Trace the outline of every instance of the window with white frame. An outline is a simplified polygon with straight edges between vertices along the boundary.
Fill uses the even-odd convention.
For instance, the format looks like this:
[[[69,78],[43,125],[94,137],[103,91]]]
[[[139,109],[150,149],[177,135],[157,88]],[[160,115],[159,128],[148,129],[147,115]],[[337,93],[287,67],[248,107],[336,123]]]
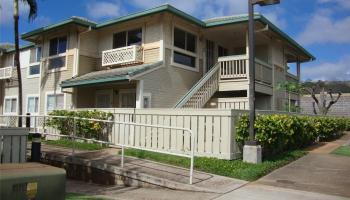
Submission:
[[[49,70],[53,70],[62,68],[66,66],[66,56],[64,55],[60,55],[66,53],[67,47],[67,36],[62,36],[64,37],[57,37],[50,40],[49,52],[49,56],[58,56],[49,59],[48,68]]]
[[[12,114],[16,114],[17,112],[17,97],[5,97],[4,102],[5,100],[5,107],[4,111],[6,111],[3,113]]]
[[[195,35],[183,30],[182,30],[178,28],[174,28],[174,41],[173,41],[175,49],[173,55],[173,61],[176,63],[188,66],[194,68],[196,67],[196,59],[195,55],[196,51],[197,38]],[[180,49],[181,51],[177,50],[176,48]]]
[[[40,62],[41,58],[41,53],[42,51],[40,46],[37,47],[30,50],[30,63],[36,63]]]
[[[33,114],[38,113],[39,99],[39,97],[37,96],[28,96],[27,99],[27,113],[29,113]]]
[[[46,112],[48,113],[54,110],[57,110],[64,109],[64,94],[48,94],[47,97],[46,108]]]
[[[62,36],[64,37],[58,37],[50,39],[49,56],[52,56],[61,54],[66,52],[67,48],[67,36]]]
[[[37,47],[30,50],[30,64],[28,68],[28,77],[37,77],[40,73],[40,68],[41,52],[41,47]]]
[[[134,45],[141,45],[142,43],[142,28],[138,28],[132,30],[115,33],[113,36],[113,49],[118,48]]]

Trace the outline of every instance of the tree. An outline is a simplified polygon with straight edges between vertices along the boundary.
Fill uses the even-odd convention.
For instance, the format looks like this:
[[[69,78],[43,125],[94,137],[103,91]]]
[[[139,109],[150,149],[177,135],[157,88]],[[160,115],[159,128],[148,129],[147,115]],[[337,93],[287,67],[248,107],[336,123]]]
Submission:
[[[15,43],[15,47],[14,66],[15,64],[17,70],[18,86],[18,101],[19,99],[18,106],[18,114],[22,116],[22,110],[23,100],[22,95],[23,97],[22,90],[22,81],[20,63],[19,39],[19,32],[18,28],[19,18],[19,7],[18,0],[14,0],[13,3],[14,7],[14,11],[13,15],[14,19],[14,23]],[[29,21],[33,21],[36,18],[37,14],[37,4],[36,0],[22,0],[22,2],[23,2],[29,6],[29,10],[28,19]],[[22,125],[22,120],[19,120],[18,123],[19,127],[23,126]]]
[[[327,114],[329,110],[330,110],[331,106],[338,102],[338,101],[342,94],[341,92],[338,92],[338,94],[336,98],[334,98],[333,93],[333,92],[330,88],[327,93],[324,86],[322,87],[320,91],[319,98],[316,97],[317,89],[315,86],[311,88],[305,88],[310,94],[314,101],[313,106],[313,110],[314,114],[328,115]],[[327,105],[327,94],[329,95],[330,99],[330,100]],[[316,104],[318,108],[318,113],[315,105]]]
[[[303,87],[300,83],[296,82],[290,82],[286,81],[286,82],[279,83],[277,88],[280,89],[282,89],[286,91],[288,95],[288,112],[290,112],[292,111],[291,98],[291,93],[295,93],[300,94],[303,88]],[[293,110],[295,110],[294,108]]]

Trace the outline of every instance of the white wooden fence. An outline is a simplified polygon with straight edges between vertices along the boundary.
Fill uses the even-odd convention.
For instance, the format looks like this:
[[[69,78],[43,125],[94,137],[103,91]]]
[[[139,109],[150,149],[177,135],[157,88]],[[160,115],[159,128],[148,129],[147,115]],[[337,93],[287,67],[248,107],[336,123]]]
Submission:
[[[140,123],[145,124],[158,125],[176,127],[189,128],[195,135],[195,155],[199,156],[214,157],[224,159],[235,159],[241,155],[235,141],[235,128],[234,124],[238,117],[239,112],[231,110],[203,109],[130,109],[112,108],[110,109],[99,109],[97,110],[113,113],[116,121]],[[142,127],[131,125],[115,124],[112,131],[111,142],[116,144],[121,143],[132,146],[139,147],[144,147],[148,149],[163,150],[174,152],[182,152],[190,149],[190,136],[184,132],[182,134],[181,130],[171,130],[162,128]]]
[[[1,128],[0,126],[0,155],[1,161],[0,163],[22,163],[26,161],[26,153],[27,141],[27,137],[29,130],[24,128],[5,128],[7,127]]]

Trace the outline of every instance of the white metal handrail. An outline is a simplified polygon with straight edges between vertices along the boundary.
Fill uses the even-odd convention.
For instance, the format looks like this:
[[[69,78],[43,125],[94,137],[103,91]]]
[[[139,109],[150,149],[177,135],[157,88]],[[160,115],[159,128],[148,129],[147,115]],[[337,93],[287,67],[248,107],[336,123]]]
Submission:
[[[0,68],[0,79],[7,79],[12,77],[13,66],[12,68],[11,66],[9,67]]]
[[[125,47],[108,50],[102,52],[102,66],[107,66],[112,65],[123,64],[138,63],[143,61],[142,48],[140,45],[133,45],[131,46],[127,46]]]
[[[183,157],[190,158],[190,176],[189,183],[192,184],[193,182],[194,155],[195,145],[195,138],[196,136],[191,129],[187,128],[158,125],[147,124],[130,122],[126,122],[111,120],[106,120],[86,118],[73,117],[63,116],[41,115],[0,115],[0,121],[2,117],[14,118],[18,118],[18,120],[22,120],[27,118],[34,118],[34,131],[40,133],[40,128],[42,128],[42,135],[48,135],[62,137],[68,137],[74,140],[81,140],[90,141],[103,144],[108,144],[112,146],[120,147],[122,151],[121,156],[121,167],[124,167],[124,148],[130,148],[148,151],[167,154],[172,155]],[[85,120],[90,121],[107,123],[116,124],[120,124],[137,126],[146,127],[161,128],[165,129],[178,130],[189,133],[191,139],[190,144],[191,142],[191,149],[190,154],[186,154],[186,152],[182,153],[178,153],[164,150],[160,150],[143,147],[139,147],[131,145],[126,144],[125,137],[123,141],[116,144],[109,141],[98,140],[89,138],[80,137],[76,136],[76,126],[77,120]],[[71,135],[55,134],[45,132],[45,124],[46,120],[51,118],[55,118],[68,119],[73,120],[73,131]],[[38,127],[37,124],[38,118],[41,118],[43,121],[43,127]],[[72,154],[74,155],[75,151],[74,146],[72,146]],[[1,124],[0,122],[0,126],[3,125],[10,126],[10,124]],[[17,124],[17,121],[14,122]]]

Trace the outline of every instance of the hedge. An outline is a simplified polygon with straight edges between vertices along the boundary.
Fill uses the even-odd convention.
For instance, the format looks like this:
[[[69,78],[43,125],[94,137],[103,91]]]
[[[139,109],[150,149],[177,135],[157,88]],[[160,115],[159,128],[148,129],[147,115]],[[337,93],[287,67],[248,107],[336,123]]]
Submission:
[[[323,140],[328,140],[340,136],[344,130],[350,130],[350,118],[334,117],[326,117],[306,116],[273,114],[271,115],[258,115],[255,124],[256,133],[255,138],[262,146],[266,154],[274,154],[289,150],[301,148],[309,145],[318,139]],[[249,120],[247,115],[242,115],[240,118],[236,127],[237,134],[236,135],[236,140],[241,146],[249,137],[248,127],[249,125]]]
[[[48,115],[55,116],[64,116],[68,118],[49,118],[46,122],[46,126],[54,128],[60,131],[60,134],[67,135],[73,134],[74,126],[74,121],[73,117],[85,118],[94,119],[105,120],[109,120],[113,119],[113,114],[105,112],[95,110],[91,111],[77,111],[59,110],[55,110]],[[105,129],[112,125],[110,123],[94,121],[86,120],[82,120],[78,119],[80,120],[75,120],[76,126],[75,128],[76,132],[76,136],[88,138],[99,139],[105,138],[107,133]]]

